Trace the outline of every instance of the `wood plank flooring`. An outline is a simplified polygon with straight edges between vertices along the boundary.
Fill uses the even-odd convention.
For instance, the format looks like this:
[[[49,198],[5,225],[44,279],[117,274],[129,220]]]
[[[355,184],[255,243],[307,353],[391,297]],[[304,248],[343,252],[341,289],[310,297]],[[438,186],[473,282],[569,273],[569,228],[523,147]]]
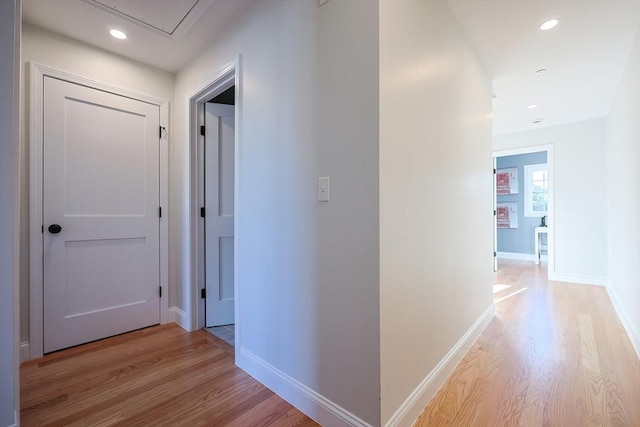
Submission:
[[[204,331],[188,333],[173,323],[141,330],[61,351],[24,364],[21,368],[21,426],[28,426],[310,426],[318,425],[233,364],[233,347]]]
[[[640,363],[615,313],[603,287],[546,281],[546,268],[525,262],[500,262],[496,283],[508,286],[495,293],[496,316],[416,422],[417,427],[454,426],[547,426],[570,427],[595,426],[640,426]],[[21,414],[23,426],[150,426],[313,426],[318,425],[234,365],[232,347],[204,331],[188,333],[172,323],[138,331],[58,352],[21,366]]]
[[[496,316],[441,389],[425,409],[416,423],[417,427],[454,426],[551,426],[566,427],[601,426],[640,426],[640,363],[603,287],[546,281],[547,269],[529,262],[500,261],[495,283],[510,286],[495,293]]]

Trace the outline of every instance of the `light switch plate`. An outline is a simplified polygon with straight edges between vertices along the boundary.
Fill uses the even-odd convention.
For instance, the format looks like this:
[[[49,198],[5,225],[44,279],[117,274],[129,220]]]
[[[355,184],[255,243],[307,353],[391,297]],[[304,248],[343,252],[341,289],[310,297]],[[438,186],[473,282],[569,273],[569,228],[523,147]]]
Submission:
[[[328,202],[330,199],[330,177],[319,177],[318,182],[317,195],[318,201]]]

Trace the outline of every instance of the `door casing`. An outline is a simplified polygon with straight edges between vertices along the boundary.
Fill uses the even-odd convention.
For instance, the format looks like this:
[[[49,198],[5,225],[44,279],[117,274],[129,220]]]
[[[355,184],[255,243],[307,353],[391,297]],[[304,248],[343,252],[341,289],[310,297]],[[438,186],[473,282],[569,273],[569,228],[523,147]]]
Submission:
[[[30,209],[29,226],[29,268],[30,276],[29,280],[30,302],[29,353],[30,359],[41,357],[43,353],[43,244],[42,237],[43,215],[43,133],[42,125],[43,111],[43,79],[47,76],[149,103],[160,107],[160,125],[163,129],[160,141],[160,206],[164,208],[160,223],[160,285],[163,290],[160,306],[160,322],[164,323],[169,322],[168,287],[168,143],[169,103],[165,100],[151,97],[128,90],[92,80],[66,72],[35,63],[28,63],[30,77],[30,115],[29,128],[30,158],[29,165],[30,169],[29,202]]]
[[[513,149],[494,151],[493,154],[494,161],[499,157],[540,152],[547,152],[547,158],[549,187],[548,192],[548,211],[547,220],[548,234],[547,238],[548,246],[548,267],[547,276],[551,281],[555,275],[555,247],[554,243],[555,229],[554,200],[554,160],[553,151],[554,147],[551,143],[543,145],[531,146]],[[497,233],[497,225],[495,215],[494,218],[494,233]],[[497,235],[495,246],[497,251]],[[495,201],[498,195],[494,195]],[[495,182],[494,184],[494,194],[495,192]]]
[[[204,164],[203,137],[199,134],[200,126],[204,124],[204,103],[229,88],[235,85],[235,136],[234,187],[235,191],[234,208],[234,233],[236,237],[234,246],[235,348],[240,348],[242,331],[239,313],[240,295],[239,282],[240,284],[238,228],[241,220],[240,203],[242,193],[240,184],[241,170],[241,145],[242,116],[241,55],[238,58],[222,67],[207,79],[187,93],[186,100],[188,115],[188,126],[187,133],[190,143],[190,153],[189,230],[189,269],[188,276],[191,280],[191,292],[185,296],[185,322],[182,326],[190,330],[202,329],[205,324],[205,304],[200,295],[205,283],[204,246],[204,220],[200,216],[200,207],[204,206]]]

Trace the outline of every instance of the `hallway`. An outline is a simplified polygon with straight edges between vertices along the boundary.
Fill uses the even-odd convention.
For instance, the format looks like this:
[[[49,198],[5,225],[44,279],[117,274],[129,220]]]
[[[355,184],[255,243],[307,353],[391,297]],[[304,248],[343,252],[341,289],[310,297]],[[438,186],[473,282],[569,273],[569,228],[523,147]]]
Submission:
[[[615,313],[604,287],[548,281],[546,267],[523,261],[499,260],[495,281],[496,316],[445,384],[423,412],[416,425],[420,427],[448,425],[463,426],[578,426],[597,425],[640,426],[640,363]]]

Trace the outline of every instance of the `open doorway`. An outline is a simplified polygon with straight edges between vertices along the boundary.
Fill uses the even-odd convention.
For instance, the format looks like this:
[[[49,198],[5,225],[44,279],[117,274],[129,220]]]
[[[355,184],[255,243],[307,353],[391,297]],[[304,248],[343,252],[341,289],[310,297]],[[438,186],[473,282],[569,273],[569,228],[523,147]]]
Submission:
[[[239,198],[240,157],[239,138],[241,103],[241,93],[239,59],[227,65],[191,91],[187,98],[189,109],[189,132],[191,159],[190,186],[191,190],[190,221],[191,249],[196,256],[191,257],[192,281],[189,296],[188,328],[193,331],[211,326],[224,327],[217,336],[238,348],[240,341],[240,325],[238,313],[238,245],[235,238],[238,234],[239,214],[238,204]]]
[[[205,328],[209,332],[233,346],[235,342],[234,293],[234,210],[235,188],[234,182],[235,138],[235,84],[207,101],[204,106],[204,123],[201,128],[204,145],[203,149],[204,203],[201,209],[201,216],[204,221],[204,272]]]
[[[545,145],[518,149],[494,152],[494,220],[494,270],[499,271],[501,260],[517,260],[546,267],[547,274],[552,272],[554,263],[553,252],[553,147],[549,145]]]

